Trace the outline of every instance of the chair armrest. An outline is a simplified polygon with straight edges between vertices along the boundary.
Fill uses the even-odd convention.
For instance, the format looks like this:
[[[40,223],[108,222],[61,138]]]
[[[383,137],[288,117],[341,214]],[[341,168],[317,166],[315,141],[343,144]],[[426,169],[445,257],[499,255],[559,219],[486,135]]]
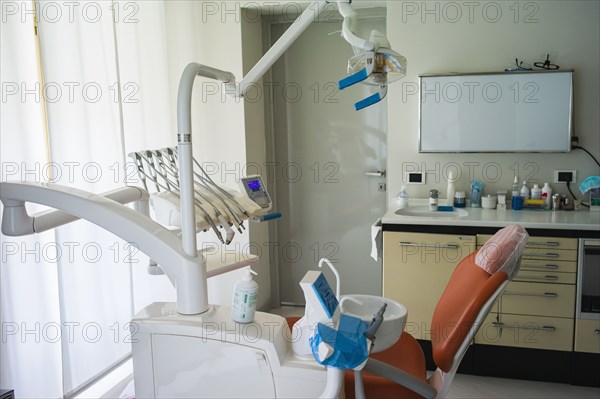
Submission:
[[[433,399],[437,394],[437,390],[427,383],[401,370],[381,361],[375,359],[369,358],[367,363],[363,370],[385,377],[428,399]]]

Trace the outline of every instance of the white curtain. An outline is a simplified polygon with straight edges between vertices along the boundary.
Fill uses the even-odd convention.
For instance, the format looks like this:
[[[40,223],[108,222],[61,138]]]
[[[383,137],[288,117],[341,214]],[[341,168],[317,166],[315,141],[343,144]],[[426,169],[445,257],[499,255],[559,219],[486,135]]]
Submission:
[[[37,2],[42,73],[38,75],[38,58],[32,16],[28,14],[7,15],[2,22],[1,64],[3,95],[17,87],[18,93],[2,99],[1,159],[3,180],[49,181],[98,193],[128,184],[137,185],[126,156],[130,151],[174,145],[174,136],[167,68],[163,2]],[[0,387],[14,389],[17,397],[61,397],[79,389],[127,355],[131,347],[127,324],[135,311],[155,300],[174,300],[174,291],[166,278],[146,275],[147,258],[115,236],[83,220],[32,237],[16,238],[2,236],[2,263],[0,287],[2,334],[0,357]],[[23,89],[34,89],[40,83],[37,92],[29,93]],[[29,3],[23,2],[16,6],[32,8]],[[47,124],[42,110],[46,105]],[[34,247],[32,255],[25,251]],[[27,170],[35,171],[22,177]]]

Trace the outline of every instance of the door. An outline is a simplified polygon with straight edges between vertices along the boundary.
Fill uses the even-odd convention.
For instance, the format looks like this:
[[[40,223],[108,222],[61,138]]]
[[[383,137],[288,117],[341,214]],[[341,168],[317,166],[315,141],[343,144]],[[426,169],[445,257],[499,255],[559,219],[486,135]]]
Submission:
[[[304,297],[298,284],[308,270],[318,269],[317,262],[322,257],[328,257],[341,274],[341,294],[355,293],[381,295],[382,279],[382,264],[369,256],[371,247],[370,226],[386,212],[386,195],[379,186],[386,183],[385,177],[367,176],[366,172],[386,170],[387,105],[385,101],[358,112],[354,110],[354,103],[374,93],[374,87],[360,85],[338,92],[337,81],[346,76],[347,60],[354,55],[351,48],[336,31],[341,30],[341,21],[321,21],[312,24],[275,65],[272,72],[273,82],[273,142],[276,170],[276,207],[285,215],[277,224],[277,254],[280,303],[285,304],[304,304]],[[385,15],[360,20],[360,34],[376,29],[385,33]],[[270,39],[275,40],[288,28],[290,24],[273,24]],[[335,277],[327,270],[325,274],[331,286],[335,290]]]

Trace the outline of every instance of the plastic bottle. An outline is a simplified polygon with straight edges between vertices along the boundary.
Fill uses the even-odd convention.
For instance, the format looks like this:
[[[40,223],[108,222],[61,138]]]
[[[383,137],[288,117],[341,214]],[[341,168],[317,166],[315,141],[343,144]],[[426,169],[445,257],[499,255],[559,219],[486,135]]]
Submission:
[[[429,191],[429,210],[432,211],[437,211],[438,209],[438,200],[439,194],[438,190],[434,189],[433,189]]]
[[[536,200],[542,199],[542,191],[539,187],[538,184],[534,184],[533,188],[531,190],[531,199],[538,199]]]
[[[253,321],[255,316],[258,285],[252,278],[252,274],[256,275],[258,274],[249,268],[244,271],[244,277],[235,284],[233,293],[232,310],[231,316],[234,321],[240,323],[249,323]]]
[[[526,184],[526,181],[523,181],[523,184],[520,191],[520,196],[525,200],[529,199],[529,190]]]
[[[446,205],[451,206],[455,205],[454,204],[454,199],[456,191],[455,188],[453,174],[451,170],[449,173],[448,180],[447,189],[447,193],[446,195],[447,201]]]
[[[396,198],[398,205],[401,208],[405,208],[409,206],[409,196],[406,190],[406,186],[402,186],[400,191]]]
[[[545,182],[544,185],[541,190],[541,197],[545,202],[545,209],[550,209],[551,207],[552,188],[551,188],[547,182]]]
[[[518,176],[515,175],[512,187],[511,198],[519,197],[520,195],[519,187]]]

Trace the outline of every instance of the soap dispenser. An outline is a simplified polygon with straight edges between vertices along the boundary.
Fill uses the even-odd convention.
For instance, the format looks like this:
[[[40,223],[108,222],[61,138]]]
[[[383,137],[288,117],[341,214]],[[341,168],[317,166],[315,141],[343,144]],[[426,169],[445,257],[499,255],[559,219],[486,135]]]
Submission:
[[[236,283],[234,288],[232,305],[231,316],[234,321],[240,323],[249,323],[253,321],[255,316],[258,285],[252,278],[252,274],[257,275],[257,273],[248,267],[244,272],[242,279]]]
[[[407,191],[405,186],[402,186],[400,191],[396,198],[399,208],[405,208],[409,206],[409,195]]]
[[[519,197],[520,195],[519,188],[518,177],[519,176],[515,175],[512,187],[511,196],[511,198]]]

